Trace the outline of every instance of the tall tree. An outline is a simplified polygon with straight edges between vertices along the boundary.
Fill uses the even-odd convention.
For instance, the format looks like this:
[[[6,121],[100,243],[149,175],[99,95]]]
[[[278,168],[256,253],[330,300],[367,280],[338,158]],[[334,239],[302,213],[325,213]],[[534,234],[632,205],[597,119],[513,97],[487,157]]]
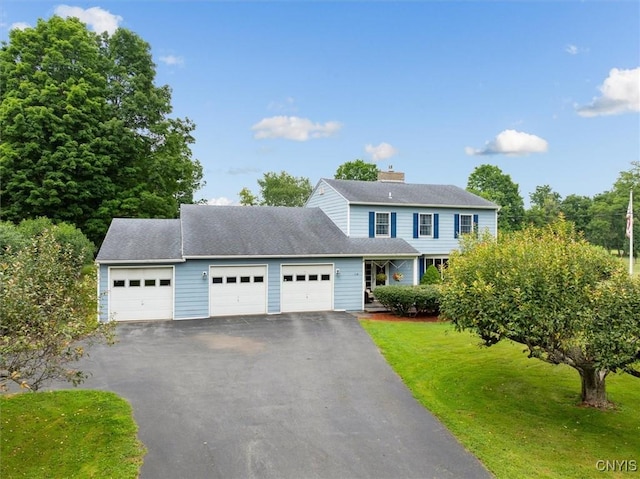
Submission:
[[[628,251],[629,240],[625,235],[626,213],[629,202],[630,191],[634,190],[634,212],[636,219],[634,223],[634,238],[640,237],[640,221],[638,221],[638,211],[640,211],[640,162],[632,162],[630,169],[620,173],[611,190],[595,196],[590,211],[591,218],[587,228],[587,238],[595,244],[600,245],[610,250],[616,250],[620,253]],[[637,255],[640,251],[640,240],[634,243],[634,254]]]
[[[525,212],[523,199],[520,194],[518,184],[514,183],[509,175],[504,173],[497,166],[485,164],[477,167],[469,176],[467,186],[467,190],[499,205],[501,208],[498,215],[498,226],[501,231],[511,231],[518,230],[521,226],[523,222]]]
[[[441,312],[459,328],[477,332],[487,347],[507,338],[528,348],[529,356],[554,364],[565,364],[577,370],[581,379],[583,404],[602,408],[607,405],[605,379],[610,372],[621,371],[640,377],[637,367],[640,359],[640,278],[630,278],[621,262],[604,250],[589,244],[575,233],[571,223],[560,220],[543,228],[529,227],[520,231],[503,235],[498,242],[492,237],[466,239],[461,252],[452,254],[445,276],[445,286],[441,300]]]
[[[553,190],[549,185],[537,186],[535,191],[530,194],[531,203],[531,207],[525,214],[526,221],[531,224],[538,226],[542,226],[550,223],[556,220],[561,211],[561,195]]]
[[[590,197],[572,194],[562,200],[560,206],[560,210],[567,220],[573,222],[576,226],[577,231],[584,233],[586,233],[588,225],[591,219],[590,211],[593,201]]]
[[[0,175],[3,179],[1,218],[15,222],[28,218],[42,216],[75,224],[96,243],[100,242],[112,218],[116,216],[152,217],[176,217],[181,202],[193,202],[193,194],[201,186],[202,168],[198,161],[192,159],[190,149],[194,124],[187,119],[171,119],[170,88],[154,86],[155,69],[148,44],[128,30],[118,29],[112,36],[92,34],[78,19],[54,17],[48,20],[39,20],[35,28],[10,30],[9,43],[3,42],[0,52],[0,123],[4,126],[0,147]]]
[[[271,172],[263,173],[263,178],[257,180],[260,190],[259,195],[255,195],[245,186],[239,193],[241,204],[249,206],[258,204],[264,206],[278,206],[299,207],[305,204],[312,191],[312,189],[309,179],[305,177],[295,177],[284,171],[279,172],[281,173]]]
[[[379,169],[376,164],[365,162],[359,158],[355,160],[346,162],[339,166],[334,177],[336,179],[365,181],[377,181],[378,177]]]

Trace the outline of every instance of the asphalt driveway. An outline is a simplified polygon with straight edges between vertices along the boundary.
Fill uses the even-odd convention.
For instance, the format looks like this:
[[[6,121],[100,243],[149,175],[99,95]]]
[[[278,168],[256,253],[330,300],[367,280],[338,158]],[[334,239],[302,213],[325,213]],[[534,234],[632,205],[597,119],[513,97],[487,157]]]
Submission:
[[[447,430],[418,403],[388,365],[352,314],[328,312],[164,322],[125,323],[117,325],[119,342],[113,347],[96,346],[82,365],[94,374],[82,387],[114,391],[131,402],[141,438],[148,450],[141,473],[142,479],[183,478],[283,478],[299,479],[314,478],[490,478],[483,466],[460,446]]]

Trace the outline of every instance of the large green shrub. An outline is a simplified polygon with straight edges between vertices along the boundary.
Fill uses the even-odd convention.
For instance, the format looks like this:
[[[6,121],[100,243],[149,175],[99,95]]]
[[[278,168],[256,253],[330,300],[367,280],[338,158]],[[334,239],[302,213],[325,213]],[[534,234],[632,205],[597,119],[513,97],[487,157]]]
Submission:
[[[420,283],[421,285],[425,285],[438,284],[442,282],[442,278],[439,270],[433,265],[429,265],[422,277]]]
[[[412,314],[437,313],[439,309],[440,289],[434,285],[419,286],[397,285],[389,285],[376,288],[374,294],[377,300],[385,307],[398,316],[407,316]]]
[[[415,295],[414,306],[417,314],[439,314],[440,298],[440,287],[436,285],[422,285],[415,288]]]

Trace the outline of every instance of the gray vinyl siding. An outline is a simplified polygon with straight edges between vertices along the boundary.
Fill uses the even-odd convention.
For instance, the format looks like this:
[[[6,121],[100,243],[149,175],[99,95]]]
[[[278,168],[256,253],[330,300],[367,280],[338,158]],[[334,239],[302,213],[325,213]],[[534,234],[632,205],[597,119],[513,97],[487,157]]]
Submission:
[[[319,207],[345,234],[350,235],[348,221],[348,204],[345,198],[338,193],[330,186],[322,180],[307,202],[306,207]]]

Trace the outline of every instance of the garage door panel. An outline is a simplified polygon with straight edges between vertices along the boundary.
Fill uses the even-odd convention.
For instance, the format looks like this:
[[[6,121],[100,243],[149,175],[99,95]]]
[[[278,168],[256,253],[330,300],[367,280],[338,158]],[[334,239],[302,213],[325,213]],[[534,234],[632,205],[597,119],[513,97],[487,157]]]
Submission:
[[[210,297],[210,316],[216,316],[251,314],[266,314],[267,300],[266,266],[211,266],[210,271],[211,282]]]
[[[281,308],[282,312],[297,312],[333,310],[333,265],[329,264],[321,265],[286,265],[282,267],[282,293]]]
[[[173,319],[173,268],[167,267],[157,268],[114,268],[110,270],[110,282],[109,307],[111,316],[116,320],[134,320]]]

